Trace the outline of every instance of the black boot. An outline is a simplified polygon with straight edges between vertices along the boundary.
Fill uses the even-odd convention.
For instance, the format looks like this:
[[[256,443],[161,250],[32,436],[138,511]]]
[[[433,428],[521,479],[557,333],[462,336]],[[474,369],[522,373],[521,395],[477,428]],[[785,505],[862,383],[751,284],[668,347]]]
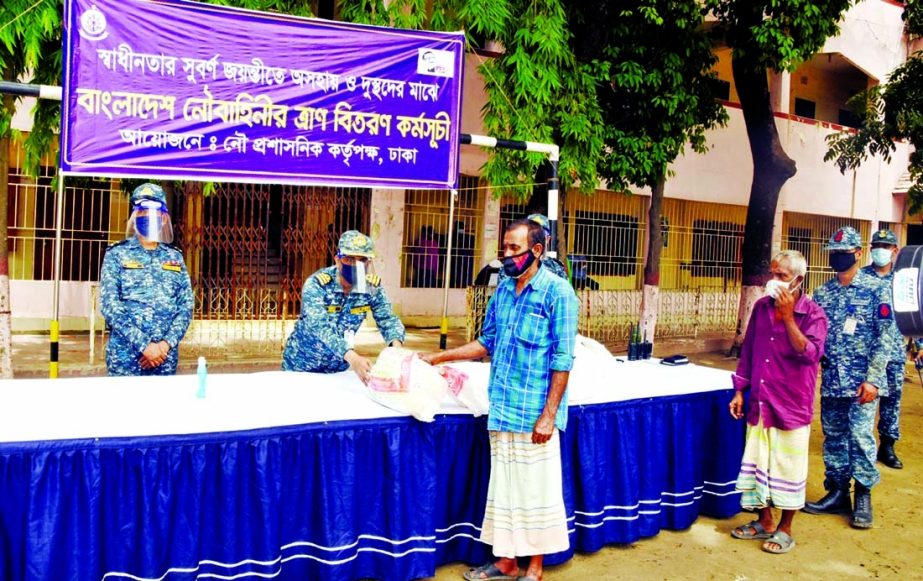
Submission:
[[[805,504],[803,511],[810,514],[845,514],[849,513],[851,508],[850,503],[849,485],[844,486],[828,485],[828,493],[818,501],[813,503],[810,502]]]
[[[886,466],[895,469],[902,469],[903,465],[901,461],[896,455],[894,450],[895,440],[889,437],[881,436],[880,439],[880,444],[877,455],[877,460]]]
[[[851,524],[854,528],[867,529],[872,527],[873,519],[871,496],[870,489],[865,487],[857,482],[855,486],[855,494],[854,507]]]

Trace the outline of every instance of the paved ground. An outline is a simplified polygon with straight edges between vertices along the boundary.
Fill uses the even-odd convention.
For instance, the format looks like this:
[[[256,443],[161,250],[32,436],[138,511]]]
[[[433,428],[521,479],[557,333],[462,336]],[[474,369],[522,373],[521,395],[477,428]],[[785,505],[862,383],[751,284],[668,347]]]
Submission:
[[[903,433],[896,450],[906,466],[902,471],[880,467],[883,481],[873,489],[875,528],[865,531],[850,528],[846,517],[797,514],[793,530],[797,546],[787,555],[772,555],[761,551],[759,542],[736,540],[729,536],[733,528],[750,520],[753,516],[746,512],[727,520],[700,518],[686,531],[668,531],[633,544],[609,546],[593,554],[579,554],[567,563],[546,570],[545,581],[581,581],[592,579],[732,580],[736,581],[794,579],[861,579],[872,578],[923,579],[923,544],[919,541],[923,526],[923,418],[923,385],[912,366],[908,366],[908,380],[905,384],[901,425]],[[808,500],[816,500],[823,495],[822,433],[820,428],[818,400],[811,436]],[[692,354],[694,363],[732,370],[737,363],[720,352]],[[460,581],[468,565],[458,563],[444,566],[437,571],[435,581]]]
[[[566,564],[546,570],[547,581],[582,581],[586,579],[713,579],[737,581],[788,578],[803,579],[886,578],[923,579],[923,546],[918,539],[923,527],[923,443],[923,386],[911,365],[905,387],[902,427],[904,434],[897,448],[907,468],[899,471],[882,468],[882,483],[874,489],[875,528],[864,532],[850,528],[845,517],[798,514],[793,529],[798,545],[789,555],[771,555],[760,551],[758,542],[734,540],[728,534],[733,527],[750,520],[744,513],[727,520],[701,518],[686,531],[668,531],[633,544],[611,546],[593,554],[580,554]],[[90,363],[87,335],[65,336],[61,341],[61,375],[105,375],[101,345],[97,345],[97,357]],[[38,377],[47,376],[48,336],[18,335],[14,337],[14,369],[17,377]],[[726,358],[718,343],[699,340],[658,344],[655,355],[686,352],[695,363],[733,370],[737,360]],[[237,352],[210,359],[210,373],[279,369],[279,357],[246,357]],[[822,495],[823,465],[821,455],[822,435],[816,413],[812,432],[808,498],[814,501]],[[410,329],[407,344],[418,351],[438,349],[439,329]],[[381,348],[380,337],[372,330],[358,335],[358,350],[372,356]],[[435,581],[460,580],[467,564],[450,564],[438,569]],[[194,373],[194,362],[192,358],[182,358],[180,373]],[[449,336],[449,346],[463,343],[463,332],[454,330]]]

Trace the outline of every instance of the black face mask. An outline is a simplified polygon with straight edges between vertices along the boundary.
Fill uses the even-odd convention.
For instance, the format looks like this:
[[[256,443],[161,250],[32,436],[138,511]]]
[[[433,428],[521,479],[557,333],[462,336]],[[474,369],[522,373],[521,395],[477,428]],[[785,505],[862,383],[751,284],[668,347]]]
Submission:
[[[502,258],[503,269],[505,274],[511,278],[518,278],[525,273],[536,259],[536,257],[531,249],[522,253]]]
[[[856,255],[853,253],[831,253],[829,256],[829,265],[835,272],[839,273],[848,271],[856,262]]]

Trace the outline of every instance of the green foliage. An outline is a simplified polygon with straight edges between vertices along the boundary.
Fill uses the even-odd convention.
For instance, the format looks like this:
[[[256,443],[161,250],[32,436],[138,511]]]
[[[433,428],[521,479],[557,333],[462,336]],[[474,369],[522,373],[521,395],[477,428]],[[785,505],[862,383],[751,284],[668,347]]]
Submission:
[[[32,0],[4,0],[0,10],[0,75],[4,80],[17,81],[31,74],[35,82],[58,85],[61,77],[61,12],[64,5],[57,0],[47,0],[37,3]],[[26,171],[37,175],[41,158],[54,151],[57,139],[55,135],[60,123],[60,103],[39,100],[35,110],[36,128],[24,142]],[[10,122],[17,106],[22,101],[18,99],[4,100],[10,107],[0,107],[0,136],[10,136]]]
[[[842,172],[857,168],[869,156],[880,156],[887,162],[895,148],[895,140],[907,140],[913,148],[909,158],[909,172],[913,184],[908,190],[909,212],[916,213],[923,210],[923,54],[917,53],[892,73],[885,85],[873,87],[850,100],[850,106],[862,121],[862,128],[854,133],[845,131],[827,137],[829,148],[824,160],[835,162]]]
[[[758,70],[772,69],[776,71],[793,70],[819,50],[827,38],[836,34],[841,16],[851,4],[853,0],[830,0],[819,2],[812,0],[704,0],[703,4],[718,20],[715,30],[734,51],[734,58],[740,63]]]
[[[712,51],[712,44],[703,27],[704,12],[695,0],[619,0],[607,2],[578,2],[573,5],[573,22],[582,31],[576,52],[581,60],[598,63],[598,71],[604,75],[597,87],[597,99],[602,108],[602,136],[604,143],[599,162],[599,173],[615,188],[627,188],[631,185],[651,186],[667,177],[669,165],[683,152],[687,142],[696,153],[707,150],[706,130],[726,124],[727,115],[723,107],[714,97],[714,83],[717,79],[712,70],[717,60]]]
[[[696,0],[646,0],[640,3],[622,1],[607,10],[605,44],[588,50],[583,40],[587,23],[599,30],[599,21],[592,17],[593,6],[607,7],[605,2],[549,0],[353,0],[341,3],[339,17],[351,22],[416,29],[467,30],[470,46],[479,48],[484,39],[495,40],[504,50],[498,58],[484,58],[480,68],[486,84],[487,100],[483,113],[486,134],[504,138],[557,143],[561,149],[560,173],[564,187],[575,184],[585,191],[593,191],[601,176],[621,185],[647,185],[660,176],[688,141],[697,152],[705,149],[704,129],[721,121],[722,109],[709,97],[707,72],[713,60],[701,32],[702,16]],[[31,0],[7,0],[0,14],[0,25],[23,15],[0,33],[4,61],[15,62],[13,79],[30,69],[38,82],[58,85],[61,74],[60,27],[61,0],[47,0],[30,11]],[[522,193],[545,159],[545,155],[492,149],[482,173],[498,190]],[[36,172],[41,156],[53,150],[60,121],[59,104],[41,100],[35,110],[34,127],[25,142],[28,171]],[[215,4],[311,16],[310,0],[209,0]],[[9,111],[0,118],[9,121]],[[694,44],[683,49],[686,40]]]
[[[905,3],[905,10],[902,17],[905,22],[906,32],[911,35],[918,36],[923,35],[923,10],[921,10],[921,0],[907,0]]]

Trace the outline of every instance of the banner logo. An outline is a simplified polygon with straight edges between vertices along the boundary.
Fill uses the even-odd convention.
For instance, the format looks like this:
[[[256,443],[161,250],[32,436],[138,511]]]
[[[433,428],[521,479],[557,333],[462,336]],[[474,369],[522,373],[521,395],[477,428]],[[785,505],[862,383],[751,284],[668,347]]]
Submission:
[[[424,75],[430,75],[449,78],[454,77],[454,54],[449,51],[430,49],[419,49],[417,72]]]
[[[108,37],[107,22],[105,15],[94,5],[93,5],[80,16],[80,36],[88,40],[95,41],[103,40]]]

